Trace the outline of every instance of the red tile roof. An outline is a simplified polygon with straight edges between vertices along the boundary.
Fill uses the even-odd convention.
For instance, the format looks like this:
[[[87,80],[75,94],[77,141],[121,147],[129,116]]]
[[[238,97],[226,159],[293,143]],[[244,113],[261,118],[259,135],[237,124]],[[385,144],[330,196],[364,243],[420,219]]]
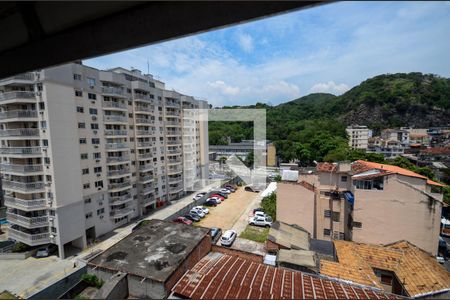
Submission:
[[[336,169],[337,165],[331,163],[325,162],[319,162],[321,163],[317,163],[316,170],[319,172],[329,172],[333,171],[333,173]]]
[[[450,155],[450,147],[435,147],[433,148],[428,148],[421,151],[422,154],[445,154]]]
[[[431,185],[442,186],[446,186],[444,185],[433,181],[424,176],[403,168],[396,166],[366,161],[362,160],[358,160],[352,164],[352,171],[356,174],[367,171],[371,169],[378,169],[384,172],[380,175],[395,174],[399,174],[405,176],[420,178],[427,180],[427,184]]]
[[[322,276],[313,275],[281,268],[277,268],[259,263],[252,262],[236,256],[231,256],[215,252],[211,252],[185,273],[172,290],[176,295],[192,299],[300,299],[304,298],[315,299],[380,299],[400,299],[400,296],[372,288],[349,284],[326,278]]]

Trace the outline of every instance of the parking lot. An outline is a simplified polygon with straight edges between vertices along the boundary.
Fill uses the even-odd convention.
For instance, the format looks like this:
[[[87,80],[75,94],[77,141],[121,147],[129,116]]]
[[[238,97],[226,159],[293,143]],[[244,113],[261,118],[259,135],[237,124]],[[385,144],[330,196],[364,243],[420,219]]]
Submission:
[[[243,187],[240,187],[236,192],[229,194],[228,199],[226,199],[220,204],[215,207],[208,207],[210,213],[200,221],[195,223],[195,225],[206,227],[216,227],[220,228],[224,231],[230,229],[238,230],[240,228],[241,231],[246,227],[236,226],[243,221],[246,226],[249,211],[251,206],[255,205],[258,195],[257,193],[248,192],[244,191]]]

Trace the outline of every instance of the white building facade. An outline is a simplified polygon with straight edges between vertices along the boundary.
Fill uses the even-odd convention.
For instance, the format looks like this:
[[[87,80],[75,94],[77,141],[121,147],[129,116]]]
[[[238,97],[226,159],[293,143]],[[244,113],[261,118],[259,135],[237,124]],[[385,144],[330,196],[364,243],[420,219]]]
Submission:
[[[367,149],[368,145],[368,140],[371,135],[369,129],[365,126],[364,126],[357,125],[347,126],[346,131],[349,136],[349,146],[353,149]]]
[[[208,146],[207,123],[198,121],[190,112],[184,113],[184,109],[208,108],[207,102],[166,90],[164,83],[154,79],[151,75],[143,75],[140,71],[117,68],[105,71],[95,69],[76,63],[72,63],[36,72],[23,74],[0,81],[0,144],[1,169],[10,238],[34,246],[51,243],[58,245],[60,258],[67,256],[73,248],[83,249],[88,242],[105,233],[184,195],[186,191],[194,190],[200,187],[204,178],[208,178]]]

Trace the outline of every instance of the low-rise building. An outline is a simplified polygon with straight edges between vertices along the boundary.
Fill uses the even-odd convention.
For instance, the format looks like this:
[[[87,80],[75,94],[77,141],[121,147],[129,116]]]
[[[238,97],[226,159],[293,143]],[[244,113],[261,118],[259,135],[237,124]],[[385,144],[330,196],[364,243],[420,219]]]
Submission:
[[[405,150],[405,147],[400,141],[392,139],[391,140],[385,139],[378,137],[373,137],[368,139],[368,147],[366,152],[371,153],[375,153],[383,155],[385,159],[394,159],[404,154]]]
[[[336,262],[321,260],[321,274],[332,277],[336,277],[350,282],[374,287],[382,289],[387,292],[414,298],[422,297],[431,298],[448,298],[450,289],[450,275],[445,268],[438,263],[435,258],[407,241],[401,241],[383,246],[342,241],[334,241],[336,252]]]
[[[227,158],[233,155],[245,159],[252,152],[254,151],[254,140],[243,140],[238,143],[234,143],[230,142],[226,145],[209,145],[209,153],[213,152],[216,159],[220,159],[222,156]],[[273,167],[277,165],[276,154],[276,149],[274,143],[270,141],[258,141],[258,146],[265,146],[265,151],[262,152],[265,157],[267,167],[268,166]]]
[[[352,163],[319,163],[314,174],[300,174],[297,181],[282,181],[277,184],[277,219],[288,224],[297,224],[311,233],[313,239],[334,240],[347,240],[365,243],[384,244],[395,242],[399,240],[406,240],[434,255],[437,253],[441,211],[442,211],[442,185],[412,171],[389,165],[374,163],[360,160]]]

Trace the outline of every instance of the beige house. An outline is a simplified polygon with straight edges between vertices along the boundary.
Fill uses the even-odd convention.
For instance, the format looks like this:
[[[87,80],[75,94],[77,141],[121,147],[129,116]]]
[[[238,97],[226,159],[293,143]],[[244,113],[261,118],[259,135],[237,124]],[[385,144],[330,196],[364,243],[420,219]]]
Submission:
[[[296,182],[283,181],[278,184],[277,193],[277,219],[282,222],[299,225],[309,231],[313,238],[328,240],[347,240],[375,244],[386,244],[395,242],[399,240],[407,240],[422,249],[432,254],[437,253],[442,203],[441,185],[413,172],[397,167],[363,161],[358,161],[351,163],[332,164],[328,163],[318,163],[315,174],[301,174]]]

